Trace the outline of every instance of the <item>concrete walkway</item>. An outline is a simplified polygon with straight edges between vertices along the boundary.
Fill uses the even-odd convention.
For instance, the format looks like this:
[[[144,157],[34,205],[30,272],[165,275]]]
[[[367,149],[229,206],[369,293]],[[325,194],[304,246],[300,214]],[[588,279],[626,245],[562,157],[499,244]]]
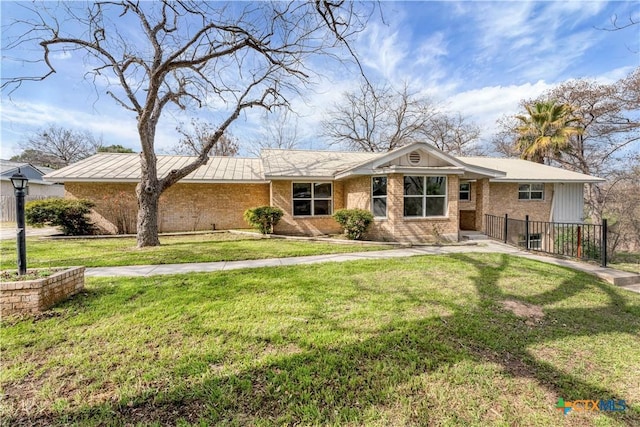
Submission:
[[[228,261],[204,263],[172,264],[113,267],[86,268],[85,277],[143,276],[190,273],[191,272],[206,272],[225,271],[238,269],[311,264],[326,262],[339,262],[359,260],[370,260],[409,257],[423,255],[437,255],[461,253],[503,253],[553,264],[585,272],[596,276],[608,282],[634,292],[640,293],[640,275],[597,266],[581,262],[533,254],[514,247],[493,241],[484,241],[478,244],[443,246],[419,246],[379,251],[294,257],[239,261]]]

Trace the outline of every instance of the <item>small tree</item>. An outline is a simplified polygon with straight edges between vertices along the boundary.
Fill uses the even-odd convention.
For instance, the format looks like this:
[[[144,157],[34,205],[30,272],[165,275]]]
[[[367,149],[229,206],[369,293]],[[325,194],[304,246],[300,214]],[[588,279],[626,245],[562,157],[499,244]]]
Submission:
[[[358,209],[341,209],[334,213],[333,217],[342,227],[347,237],[352,240],[360,240],[374,219],[372,213],[366,210]]]
[[[55,198],[33,201],[26,204],[25,211],[25,217],[27,224],[39,227],[47,225],[52,226],[60,226],[64,235],[85,235],[92,234],[95,229],[88,216],[94,203],[85,199],[74,200]]]
[[[272,234],[274,228],[282,217],[284,213],[280,208],[268,206],[255,207],[257,208],[247,209],[244,213],[244,219],[249,225],[258,230],[263,234]]]

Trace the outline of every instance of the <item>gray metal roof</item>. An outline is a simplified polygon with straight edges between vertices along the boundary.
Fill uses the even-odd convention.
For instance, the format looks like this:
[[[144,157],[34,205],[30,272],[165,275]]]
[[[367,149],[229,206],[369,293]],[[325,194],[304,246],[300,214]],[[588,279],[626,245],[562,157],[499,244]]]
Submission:
[[[467,164],[492,169],[499,170],[505,172],[507,176],[492,178],[491,181],[498,182],[602,182],[606,180],[600,178],[559,168],[520,159],[508,158],[478,157],[458,157],[458,159]]]
[[[100,153],[50,173],[45,176],[47,180],[63,182],[68,181],[96,182],[100,181],[125,182],[137,182],[141,178],[139,154],[123,153]],[[264,176],[262,170],[262,163],[259,159],[253,158],[225,157],[211,157],[206,165],[202,166],[181,180],[181,182],[195,182],[199,183],[216,182],[264,182]],[[179,168],[193,161],[195,157],[187,156],[159,155],[157,159],[158,176],[161,178],[169,174],[171,170]]]
[[[186,177],[180,182],[202,183],[225,182],[264,182],[274,179],[291,179],[300,178],[326,180],[340,179],[349,175],[354,171],[361,174],[383,173],[384,169],[379,169],[375,163],[386,162],[392,157],[401,155],[414,147],[442,154],[439,150],[427,144],[416,143],[393,152],[381,153],[267,149],[261,153],[261,158],[211,157],[207,163]],[[454,157],[446,154],[445,159],[471,179],[487,177],[496,182],[599,182],[604,181],[599,178],[558,168],[518,159],[483,157]],[[106,182],[137,182],[140,178],[140,165],[139,154],[119,153],[100,153],[91,157],[45,175],[45,180],[57,182],[73,181]],[[185,156],[159,155],[158,160],[158,175],[163,178],[172,170],[182,167],[192,161],[195,157]],[[405,170],[412,169],[404,166],[403,173],[410,173]],[[423,169],[416,168],[416,174]]]
[[[261,156],[264,166],[264,173],[266,179],[297,177],[333,179],[336,174],[341,171],[381,156],[382,153],[351,152],[297,150],[266,149],[261,152]]]

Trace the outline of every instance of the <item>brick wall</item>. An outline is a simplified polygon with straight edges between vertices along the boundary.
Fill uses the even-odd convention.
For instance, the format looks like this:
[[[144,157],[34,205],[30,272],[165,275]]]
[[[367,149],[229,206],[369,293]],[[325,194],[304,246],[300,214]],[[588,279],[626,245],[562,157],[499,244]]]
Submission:
[[[506,212],[512,219],[524,219],[525,215],[529,215],[530,220],[541,221],[549,221],[551,210],[551,204],[553,197],[554,185],[550,183],[545,184],[544,191],[544,200],[518,200],[518,183],[499,183],[493,182],[489,184],[490,192],[488,207],[485,212],[492,215],[503,216]]]
[[[85,267],[72,267],[55,273],[48,277],[34,280],[0,283],[0,316],[15,314],[36,313],[47,309],[77,293],[84,288],[84,275]]]
[[[293,181],[287,180],[274,180],[271,184],[271,205],[283,209],[284,215],[273,231],[277,234],[306,235],[313,236],[328,234],[337,234],[342,232],[341,228],[337,222],[330,216],[317,216],[293,217],[292,192],[292,185]],[[344,187],[343,182],[333,182],[333,212],[344,207]],[[294,182],[310,182],[312,181],[300,179]]]
[[[269,184],[186,184],[178,183],[166,190],[161,197],[158,220],[160,232],[210,230],[216,225],[216,229],[245,228],[249,227],[242,217],[246,209],[269,204]],[[95,224],[107,233],[126,232],[134,233],[137,213],[137,204],[135,194],[135,183],[65,183],[66,197],[90,199],[97,204],[91,217]],[[126,224],[127,231],[123,231],[123,224]]]
[[[387,184],[387,218],[376,218],[371,226],[366,236],[367,239],[393,241],[418,242],[430,242],[435,241],[437,235],[446,240],[458,240],[458,214],[459,180],[457,176],[448,176],[448,199],[447,216],[443,218],[404,218],[404,174],[389,174]],[[371,178],[367,176],[351,179],[345,182],[346,204],[348,208],[371,209]]]

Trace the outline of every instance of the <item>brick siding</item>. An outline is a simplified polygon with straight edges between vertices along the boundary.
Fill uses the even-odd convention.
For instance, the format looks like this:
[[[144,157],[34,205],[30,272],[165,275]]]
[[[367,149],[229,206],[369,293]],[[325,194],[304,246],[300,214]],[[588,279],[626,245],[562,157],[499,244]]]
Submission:
[[[285,180],[274,180],[271,184],[271,205],[279,208],[283,210],[284,214],[282,218],[274,229],[275,234],[283,234],[315,236],[329,234],[339,234],[342,230],[338,223],[330,216],[317,216],[293,217],[292,189],[292,183],[295,181]],[[344,187],[343,183],[333,181],[333,207],[332,212],[344,208]],[[300,179],[294,182],[321,182],[319,181]]]
[[[219,229],[244,228],[248,227],[242,216],[246,209],[269,204],[269,184],[186,184],[178,183],[166,190],[161,196],[158,220],[160,232],[210,230],[214,228]],[[118,224],[127,223],[127,232],[134,233],[137,213],[137,204],[135,194],[135,184],[125,183],[65,183],[66,197],[91,199],[96,205],[91,216],[94,223],[106,233],[115,233],[124,228]]]

